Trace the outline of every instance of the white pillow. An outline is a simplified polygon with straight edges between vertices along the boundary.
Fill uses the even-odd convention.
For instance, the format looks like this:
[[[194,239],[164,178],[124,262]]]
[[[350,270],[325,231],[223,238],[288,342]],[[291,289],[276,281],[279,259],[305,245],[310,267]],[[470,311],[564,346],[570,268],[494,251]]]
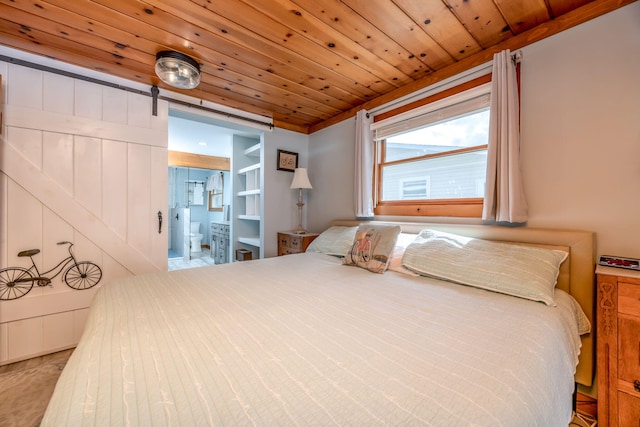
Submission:
[[[416,234],[400,233],[398,236],[391,260],[387,270],[394,271],[412,276],[419,276],[418,274],[408,269],[402,265],[402,259],[407,246],[413,242],[417,236]]]
[[[351,247],[358,227],[356,226],[332,226],[320,234],[307,248],[306,252],[318,252],[336,256],[344,257]]]
[[[517,245],[470,238],[426,229],[422,231],[413,243],[407,247],[403,256],[403,265],[416,273],[519,297],[542,302],[551,306],[555,305],[554,292],[560,265],[568,256],[567,252],[536,247]]]

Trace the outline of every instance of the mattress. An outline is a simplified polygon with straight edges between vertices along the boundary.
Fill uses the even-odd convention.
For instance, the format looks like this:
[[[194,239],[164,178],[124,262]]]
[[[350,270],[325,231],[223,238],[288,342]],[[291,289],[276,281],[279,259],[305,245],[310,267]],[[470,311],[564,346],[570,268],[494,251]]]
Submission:
[[[105,284],[94,298],[83,337],[61,375],[41,426],[171,425],[176,426],[234,425],[341,425],[345,426],[392,425],[567,426],[571,418],[574,374],[580,349],[580,340],[570,295],[556,289],[557,307],[443,281],[391,272],[378,275],[357,267],[342,265],[340,259],[315,252],[246,262],[131,277]]]

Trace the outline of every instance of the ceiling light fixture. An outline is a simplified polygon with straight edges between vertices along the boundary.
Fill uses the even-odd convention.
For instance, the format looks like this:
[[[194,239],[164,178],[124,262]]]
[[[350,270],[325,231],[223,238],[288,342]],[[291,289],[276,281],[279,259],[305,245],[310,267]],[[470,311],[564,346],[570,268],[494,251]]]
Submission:
[[[155,73],[163,82],[171,86],[182,89],[192,89],[198,86],[200,82],[200,68],[197,62],[188,56],[178,52],[172,51],[159,51],[156,56]]]

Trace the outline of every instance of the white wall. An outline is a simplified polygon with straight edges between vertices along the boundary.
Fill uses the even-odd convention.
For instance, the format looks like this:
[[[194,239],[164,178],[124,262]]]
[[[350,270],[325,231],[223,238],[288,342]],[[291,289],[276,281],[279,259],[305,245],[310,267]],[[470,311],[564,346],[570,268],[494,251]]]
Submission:
[[[320,232],[328,227],[332,219],[343,218],[355,218],[354,190],[353,179],[354,175],[355,153],[354,141],[355,137],[355,118],[351,118],[340,123],[310,135],[309,152],[309,177],[314,188],[308,196],[309,203],[307,216],[310,230]]]
[[[640,258],[640,138],[640,2],[628,6],[523,49],[522,84],[522,144],[523,170],[530,211],[530,225],[589,229],[597,232],[598,253]]]
[[[640,24],[640,3],[637,2],[523,49],[521,92],[522,165],[530,213],[528,225],[538,227],[586,229],[597,232],[598,253],[640,258]],[[324,229],[333,218],[353,218],[353,179],[355,119],[350,119],[310,136],[309,161],[310,177],[316,187],[310,197],[309,222],[314,229]]]
[[[230,158],[232,153],[232,146],[233,136],[236,131],[232,129],[216,126],[198,121],[196,116],[191,120],[180,117],[172,117],[170,111],[168,135],[169,133],[169,141],[168,146],[169,150],[199,154],[204,155]]]
[[[277,169],[277,149],[298,153],[298,167],[308,167],[308,156],[309,136],[302,134],[277,128],[270,132],[265,132],[264,139],[264,244],[263,257],[272,257],[277,255],[277,232],[295,230],[298,223],[298,209],[297,205],[298,191],[290,189],[293,173]],[[313,196],[319,183],[313,179],[312,170],[308,169],[308,173],[313,189],[303,191],[303,199],[305,203],[303,210],[303,226],[310,231],[315,231],[305,219],[310,217],[310,200]]]

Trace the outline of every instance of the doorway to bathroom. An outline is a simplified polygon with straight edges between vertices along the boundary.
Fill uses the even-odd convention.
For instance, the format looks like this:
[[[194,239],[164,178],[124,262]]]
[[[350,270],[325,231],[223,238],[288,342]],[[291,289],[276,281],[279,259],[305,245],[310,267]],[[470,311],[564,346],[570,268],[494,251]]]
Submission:
[[[225,242],[218,237],[218,229],[214,229],[213,224],[228,223],[229,209],[229,192],[224,192],[224,182],[229,180],[229,171],[191,167],[169,166],[168,176],[169,190],[168,198],[170,207],[168,228],[169,234],[168,257],[170,270],[223,263],[229,258],[218,254],[226,255]]]
[[[169,111],[169,136],[168,140],[169,160],[169,201],[168,210],[171,220],[168,224],[169,244],[169,270],[230,262],[233,258],[232,249],[233,222],[231,218],[233,209],[233,180],[230,173],[233,153],[234,140],[238,137],[254,137],[259,139],[259,131],[237,123],[229,122],[206,112],[171,104]],[[189,203],[189,186],[200,192],[202,182],[206,183],[202,205]],[[199,237],[193,235],[203,234],[200,241],[201,252],[195,252],[189,249],[198,246],[197,241]],[[225,166],[218,163],[222,159],[226,160]],[[194,222],[200,222],[196,232]],[[200,202],[199,193],[194,201]],[[221,179],[217,180],[210,179],[217,176]]]
[[[169,261],[175,263],[179,261],[188,262],[200,257],[204,263],[210,258],[210,246],[208,242],[206,226],[209,222],[209,218],[207,190],[207,184],[211,175],[221,172],[205,169],[169,166],[169,204],[170,208],[169,217]]]

